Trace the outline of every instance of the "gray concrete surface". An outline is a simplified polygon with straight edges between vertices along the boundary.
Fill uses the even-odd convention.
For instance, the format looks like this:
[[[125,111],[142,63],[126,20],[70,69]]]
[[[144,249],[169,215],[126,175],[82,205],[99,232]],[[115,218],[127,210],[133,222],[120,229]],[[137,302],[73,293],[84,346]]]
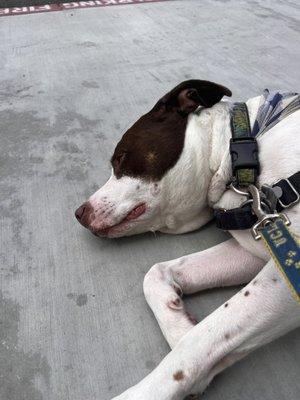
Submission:
[[[189,0],[163,3],[95,9],[0,18],[1,229],[0,370],[0,400],[108,400],[142,378],[156,366],[169,350],[143,297],[142,290],[143,276],[153,263],[203,249],[226,239],[212,224],[197,232],[180,236],[146,234],[112,241],[97,239],[82,228],[72,216],[76,207],[109,176],[109,157],[121,133],[142,113],[148,110],[163,93],[182,80],[193,77],[215,80],[232,89],[236,101],[261,93],[264,87],[299,90],[299,21],[300,13],[298,1],[236,1]],[[208,400],[295,400],[299,398],[300,348],[298,330],[256,352],[218,377],[202,397]],[[238,290],[233,288],[209,291],[187,299],[188,307],[201,319]]]

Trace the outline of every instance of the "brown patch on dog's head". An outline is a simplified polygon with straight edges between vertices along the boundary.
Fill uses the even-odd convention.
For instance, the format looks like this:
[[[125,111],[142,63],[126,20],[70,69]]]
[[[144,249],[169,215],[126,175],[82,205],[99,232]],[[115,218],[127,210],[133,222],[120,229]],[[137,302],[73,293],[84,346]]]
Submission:
[[[210,107],[219,102],[224,95],[231,96],[231,91],[225,87],[212,82],[199,80],[190,80],[181,83],[159,100],[152,110],[140,118],[123,136],[121,140],[117,145],[111,161],[116,177],[119,178],[126,175],[156,181],[160,180],[165,174],[170,169],[175,165],[181,154],[184,144],[186,124],[189,113],[194,112],[199,106]]]
[[[150,151],[146,156],[146,161],[147,159],[148,163],[154,163],[157,158],[156,152],[155,154],[153,151]]]

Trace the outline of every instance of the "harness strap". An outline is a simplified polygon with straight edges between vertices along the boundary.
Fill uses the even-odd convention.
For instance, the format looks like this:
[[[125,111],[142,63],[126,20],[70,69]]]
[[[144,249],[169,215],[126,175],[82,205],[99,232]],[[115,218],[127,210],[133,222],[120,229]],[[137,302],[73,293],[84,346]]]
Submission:
[[[300,170],[294,174],[287,179],[283,179],[273,185],[273,188],[279,187],[283,193],[279,197],[276,209],[279,211],[281,211],[286,208],[290,207],[300,201]]]
[[[248,205],[242,208],[241,207],[228,210],[218,209],[214,210],[214,216],[216,220],[216,224],[217,228],[224,230],[241,230],[250,229],[257,221],[257,217],[253,214],[251,205]]]
[[[231,125],[232,137],[230,141],[230,151],[234,184],[240,187],[246,187],[255,183],[259,173],[258,146],[255,137],[252,135],[248,111],[246,103],[238,102],[240,103],[234,103],[231,109]]]
[[[214,211],[217,227],[224,230],[240,230],[249,229],[257,222],[257,218],[252,211],[251,205],[246,205],[246,206],[228,210],[218,209]],[[275,191],[279,193],[276,208],[277,211],[281,211],[284,209],[292,206],[300,201],[300,171],[299,171],[286,179],[283,179],[276,183],[272,186]]]

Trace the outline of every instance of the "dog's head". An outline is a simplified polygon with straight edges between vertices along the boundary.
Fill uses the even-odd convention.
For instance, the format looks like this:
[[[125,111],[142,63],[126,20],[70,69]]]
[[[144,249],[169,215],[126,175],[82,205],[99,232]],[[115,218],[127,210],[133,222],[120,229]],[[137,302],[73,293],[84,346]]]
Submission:
[[[225,87],[209,81],[190,80],[181,83],[159,100],[153,108],[139,119],[124,135],[116,147],[111,159],[112,169],[112,174],[107,183],[92,195],[89,200],[76,210],[75,216],[81,224],[99,236],[117,237],[149,231],[160,231],[174,233],[196,229],[201,223],[196,226],[192,222],[204,207],[200,198],[192,199],[191,193],[195,190],[194,185],[191,161],[188,154],[184,154],[186,146],[186,131],[189,114],[193,112],[200,106],[208,108],[219,102],[224,95],[231,96],[230,90]]]

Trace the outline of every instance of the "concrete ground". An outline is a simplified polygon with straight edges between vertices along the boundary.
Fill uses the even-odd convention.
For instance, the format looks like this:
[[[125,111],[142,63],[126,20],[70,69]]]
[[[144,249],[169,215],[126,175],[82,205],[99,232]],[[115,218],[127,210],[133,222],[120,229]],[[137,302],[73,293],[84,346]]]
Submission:
[[[148,234],[116,240],[98,240],[79,225],[73,215],[75,208],[106,180],[110,172],[109,159],[118,138],[137,117],[149,109],[159,97],[179,82],[192,77],[214,80],[232,89],[236,101],[260,94],[264,87],[299,90],[299,51],[300,11],[298,1],[187,0],[180,1],[77,10],[0,18],[0,65],[1,213],[0,394],[0,400],[108,400],[138,381],[153,369],[169,351],[168,347],[143,297],[142,288],[143,277],[152,264],[206,248],[228,238],[211,224],[200,231],[180,236]],[[295,400],[299,398],[300,350],[300,332],[296,331],[254,353],[216,378],[203,397],[207,400]],[[237,291],[236,287],[205,292],[187,299],[189,308],[200,320]]]

